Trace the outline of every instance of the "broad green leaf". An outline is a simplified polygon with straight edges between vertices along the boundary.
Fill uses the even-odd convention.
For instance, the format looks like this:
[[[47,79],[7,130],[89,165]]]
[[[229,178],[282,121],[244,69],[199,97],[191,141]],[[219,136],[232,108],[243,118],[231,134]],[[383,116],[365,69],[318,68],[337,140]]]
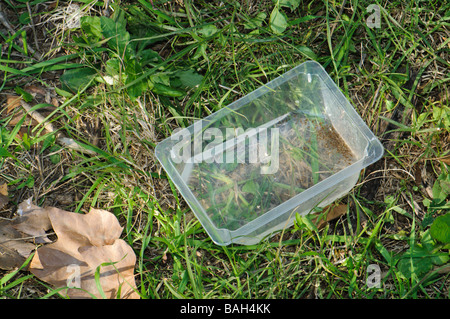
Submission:
[[[258,190],[258,185],[252,180],[250,180],[245,183],[242,189],[243,192],[254,194],[257,194]]]
[[[317,56],[314,52],[313,50],[306,46],[298,46],[297,49],[304,55],[310,59],[315,60],[317,60]]]
[[[24,25],[26,25],[30,23],[31,21],[30,15],[29,15],[28,11],[26,11],[20,15],[19,18],[19,22]]]
[[[60,146],[55,144],[56,145],[51,146],[50,151],[50,153],[53,155],[50,155],[50,159],[53,164],[57,164],[61,161],[61,157],[59,152],[58,152],[61,148]]]
[[[84,68],[79,68],[66,70],[60,78],[61,83],[67,88],[75,93],[82,89],[89,84],[92,79],[94,78],[97,73],[97,71],[91,68],[83,67]],[[64,91],[66,89],[63,87]]]
[[[116,8],[111,16],[111,19],[114,21],[118,28],[119,28],[122,30],[126,30],[127,25],[127,21],[125,11],[118,8],[117,9]]]
[[[198,46],[193,56],[192,57],[193,60],[197,60],[201,57],[205,58],[204,59],[208,60],[208,55],[207,57],[206,50],[207,46],[206,43],[202,43],[202,44]]]
[[[15,92],[19,95],[21,95],[22,99],[26,102],[31,102],[33,100],[33,96],[32,95],[21,88],[19,87],[15,87]]]
[[[150,76],[150,81],[153,83],[158,83],[163,84],[167,86],[170,86],[170,78],[168,74],[166,73],[157,73]]]
[[[450,174],[448,174],[442,173],[437,179],[434,184],[432,189],[433,199],[436,199],[441,201],[445,200],[450,193]]]
[[[395,107],[395,103],[394,102],[390,100],[386,100],[385,102],[386,108],[388,111],[392,111]]]
[[[119,56],[124,56],[125,60],[134,59],[133,54],[133,47],[135,44],[133,45],[129,44],[130,39],[130,35],[124,26],[115,22],[115,21],[109,18],[101,16],[101,23],[102,33],[105,39],[109,39],[108,42],[108,46],[119,54]]]
[[[448,252],[442,252],[444,251],[434,253],[431,259],[433,263],[433,264],[438,266],[446,264],[450,260],[450,256]]]
[[[402,259],[398,262],[397,267],[400,273],[404,278],[409,279],[413,278],[413,277],[417,278],[421,278],[425,274],[432,269],[433,265],[430,258],[425,258],[407,257],[409,258]]]
[[[184,91],[176,89],[166,85],[159,83],[154,83],[152,89],[151,87],[151,91],[157,94],[159,94],[171,97],[180,97],[185,95],[186,94]]]
[[[428,211],[424,216],[421,223],[422,227],[425,228],[429,226],[433,223],[434,219],[433,216],[433,212]],[[431,201],[425,198],[423,201],[424,206],[426,207],[430,207],[431,203]]]
[[[43,141],[42,146],[40,152],[41,155],[45,149],[46,150],[49,147],[55,144],[56,138],[55,134],[49,134]]]
[[[179,78],[181,82],[182,86],[192,88],[200,84],[201,84],[202,80],[203,80],[203,76],[197,73],[194,70],[190,69],[189,70],[181,71],[176,74]]]
[[[80,18],[81,29],[90,37],[92,37],[98,40],[102,39],[103,36],[102,31],[102,27],[100,17],[94,16],[84,16]]]
[[[436,240],[445,244],[449,244],[450,242],[450,213],[445,214],[445,215],[437,217],[434,221],[430,228],[430,235]]]
[[[6,148],[0,147],[0,158],[3,157],[12,157],[12,154],[5,149]]]
[[[430,234],[430,230],[428,229],[422,233],[421,236],[420,242],[422,246],[423,247],[427,249],[428,251],[432,251],[435,247],[435,241]]]
[[[283,7],[287,7],[290,8],[291,11],[295,10],[299,5],[300,4],[300,0],[280,0],[279,3],[279,5]]]
[[[256,17],[252,18],[246,23],[244,24],[244,28],[247,29],[255,29],[262,26],[263,21],[266,19],[267,15],[267,14],[263,12],[259,12]]]
[[[106,74],[107,74],[113,77],[117,75],[121,75],[122,73],[121,67],[121,63],[119,59],[117,58],[111,58],[106,62],[105,69]]]
[[[433,108],[433,117],[434,121],[438,122],[442,121],[442,122],[446,128],[450,128],[450,108],[445,106],[441,107],[435,106]]]
[[[206,25],[199,29],[199,33],[206,37],[209,37],[213,35],[218,31],[216,26],[215,26],[211,24],[210,25]]]
[[[413,246],[406,252],[403,255],[397,264],[397,268],[400,273],[404,278],[409,279],[414,278],[419,279],[429,271],[432,269],[433,265],[432,259],[429,252],[425,248],[418,246]]]
[[[141,80],[127,88],[127,91],[131,99],[134,100],[138,97],[142,95],[145,90],[148,89],[148,85],[146,81]],[[127,77],[127,83],[130,83],[136,80],[139,77],[136,75],[131,75]]]
[[[270,26],[273,32],[277,34],[282,34],[285,30],[287,28],[288,24],[287,20],[283,12],[280,11],[277,6],[275,6],[271,13],[269,21],[270,22]]]
[[[147,49],[140,51],[138,54],[140,58],[141,64],[144,66],[150,63],[158,63],[162,61],[162,59],[158,53],[151,49]]]

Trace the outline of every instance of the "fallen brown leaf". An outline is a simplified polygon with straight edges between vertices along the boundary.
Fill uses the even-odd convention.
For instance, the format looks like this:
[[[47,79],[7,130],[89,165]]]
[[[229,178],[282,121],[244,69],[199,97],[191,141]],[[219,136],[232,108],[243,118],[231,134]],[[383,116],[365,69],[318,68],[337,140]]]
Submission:
[[[21,107],[22,100],[21,96],[11,94],[7,94],[6,108],[5,106],[6,111],[4,116],[13,116],[8,122],[8,126],[12,127],[16,126],[23,118],[26,115]],[[22,122],[22,126],[19,132],[19,136],[23,137],[23,134],[27,132],[26,127],[35,127],[38,123],[32,118],[28,117]]]
[[[35,245],[32,243],[27,241],[27,238],[24,238],[24,235],[14,228],[12,221],[8,220],[0,220],[0,269],[9,270],[20,267],[35,248]]]
[[[47,210],[54,230],[58,237],[58,240],[62,240],[67,242],[71,241],[75,241],[80,247],[88,245],[99,246],[109,245],[113,244],[116,239],[118,239],[123,229],[120,225],[116,217],[111,213],[105,210],[93,209],[87,214],[81,214],[71,213],[52,207]]]
[[[0,185],[0,195],[8,196],[7,183],[4,183]]]
[[[8,114],[16,108],[21,106],[20,102],[22,98],[20,96],[9,94],[7,94],[6,109]]]
[[[27,269],[40,279],[47,282],[57,288],[62,288],[60,293],[71,298],[88,298],[97,297],[129,299],[138,299],[134,275],[136,259],[134,251],[126,242],[119,238],[123,229],[114,215],[106,210],[93,209],[87,214],[81,214],[69,212],[53,207],[42,208],[33,204],[30,198],[20,204],[17,211],[18,217],[12,220],[0,220],[0,268],[9,270],[22,266],[25,261],[36,247],[34,242],[44,243],[36,251]],[[52,228],[57,237],[56,241],[49,244],[47,233]]]
[[[89,298],[93,296],[101,299],[102,291],[107,298],[140,298],[135,291],[134,269],[136,258],[133,249],[124,241],[118,238],[123,230],[116,217],[108,211],[93,209],[87,214],[80,214],[68,212],[54,207],[45,208],[53,229],[58,237],[56,242],[42,246],[37,251],[30,264],[29,270],[39,278],[51,284],[57,288],[68,288],[61,291],[71,298]],[[100,266],[98,283],[102,286],[100,292],[94,275]]]
[[[133,288],[135,288],[134,277],[134,266],[136,261],[136,257],[131,247],[123,240],[117,238],[113,244],[99,247],[95,246],[87,246],[80,249],[81,254],[88,265],[86,272],[91,270],[91,276],[86,275],[84,282],[88,291],[97,291],[96,284],[94,277],[94,270],[106,261],[113,261],[101,266],[100,277],[100,283],[107,298],[116,298],[120,286],[120,299],[133,299],[138,297]]]
[[[437,158],[437,159],[442,162],[448,165],[450,165],[450,155],[448,155],[443,157]]]
[[[330,205],[324,208],[322,212],[318,214],[319,216],[314,219],[313,218],[313,222],[317,225],[318,230],[324,227],[327,223],[344,215],[347,213],[347,205],[345,204],[339,204],[337,205]]]
[[[50,221],[47,214],[47,210],[42,208],[35,205],[31,202],[32,198],[31,198],[19,204],[17,212],[18,216],[14,220],[13,224],[15,229],[23,233],[33,237],[36,243],[47,243],[52,242],[47,238],[47,234],[46,232],[52,228]]]
[[[33,95],[39,94],[45,96],[47,92],[43,87],[39,86],[32,84],[34,85],[28,85],[24,87],[25,91]]]
[[[49,132],[53,133],[57,131],[51,122],[46,121],[46,117],[53,113],[56,108],[59,104],[57,100],[47,102],[51,102],[55,105],[53,107],[49,104],[44,107],[38,109],[40,110],[33,110],[33,107],[23,100],[20,96],[12,95],[8,95],[6,105],[6,116],[13,116],[8,122],[8,126],[15,126],[24,119],[24,115],[27,118],[22,122],[22,126],[18,133],[22,137],[24,133],[30,134],[29,127],[34,127],[40,124]],[[92,155],[96,155],[96,152],[77,143],[74,139],[66,137],[62,134],[58,132],[56,142],[66,148]]]
[[[0,209],[4,207],[9,201],[9,197],[4,195],[0,194]]]
[[[2,209],[9,201],[8,193],[7,188],[7,183],[4,183],[0,185],[0,209]]]

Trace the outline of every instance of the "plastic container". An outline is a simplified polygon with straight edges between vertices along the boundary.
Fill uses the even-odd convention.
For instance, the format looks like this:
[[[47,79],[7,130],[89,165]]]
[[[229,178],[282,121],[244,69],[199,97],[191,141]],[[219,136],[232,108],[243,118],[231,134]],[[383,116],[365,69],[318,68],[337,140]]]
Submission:
[[[383,154],[383,147],[319,63],[308,61],[218,111],[186,128],[174,131],[173,135],[158,144],[155,151],[157,157],[173,182],[213,241],[219,245],[234,243],[247,245],[257,243],[265,237],[293,224],[296,214],[306,214],[318,207],[324,207],[349,192],[356,183],[361,170],[381,158]]]

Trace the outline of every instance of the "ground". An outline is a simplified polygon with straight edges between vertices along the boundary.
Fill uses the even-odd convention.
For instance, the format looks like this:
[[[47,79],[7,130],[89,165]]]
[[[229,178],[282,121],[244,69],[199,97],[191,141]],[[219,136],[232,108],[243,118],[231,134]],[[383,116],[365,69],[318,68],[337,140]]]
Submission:
[[[430,227],[437,217],[448,213],[448,169],[450,145],[449,70],[450,33],[448,26],[450,4],[445,1],[257,1],[245,0],[215,4],[201,1],[112,1],[109,11],[98,1],[35,1],[27,3],[9,0],[1,3],[0,103],[1,107],[0,184],[7,183],[9,202],[0,209],[1,218],[13,218],[19,203],[31,197],[39,206],[53,206],[84,214],[91,207],[106,209],[114,213],[124,227],[123,237],[137,254],[136,277],[141,298],[449,298],[449,268],[437,259],[448,261],[448,245],[430,237]],[[363,171],[355,188],[337,203],[347,205],[347,213],[318,230],[302,217],[289,229],[254,246],[217,246],[209,238],[154,156],[154,146],[179,127],[186,127],[194,121],[218,110],[310,58],[321,63],[386,149],[384,157]],[[0,271],[0,295],[9,298],[28,298],[59,297],[52,289],[23,271],[8,279],[8,271]],[[382,282],[380,288],[367,288],[368,265],[380,266]],[[367,23],[372,14],[366,9],[371,3],[380,7],[379,26],[369,27]],[[23,102],[36,109],[46,121],[41,122],[23,114]],[[61,146],[61,136],[83,143],[80,151]],[[52,133],[43,125],[49,121],[55,129]]]

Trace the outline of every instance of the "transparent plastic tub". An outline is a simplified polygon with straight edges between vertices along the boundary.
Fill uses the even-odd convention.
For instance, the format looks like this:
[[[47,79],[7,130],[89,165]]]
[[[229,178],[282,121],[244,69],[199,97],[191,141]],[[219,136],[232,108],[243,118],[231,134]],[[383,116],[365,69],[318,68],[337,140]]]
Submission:
[[[233,243],[248,245],[257,243],[265,237],[292,225],[296,214],[308,214],[316,208],[324,207],[348,193],[356,183],[362,169],[380,159],[383,154],[383,147],[319,63],[308,61],[207,117],[182,130],[176,130],[171,136],[158,144],[155,151],[157,157],[173,182],[213,241],[219,245],[227,245]]]

